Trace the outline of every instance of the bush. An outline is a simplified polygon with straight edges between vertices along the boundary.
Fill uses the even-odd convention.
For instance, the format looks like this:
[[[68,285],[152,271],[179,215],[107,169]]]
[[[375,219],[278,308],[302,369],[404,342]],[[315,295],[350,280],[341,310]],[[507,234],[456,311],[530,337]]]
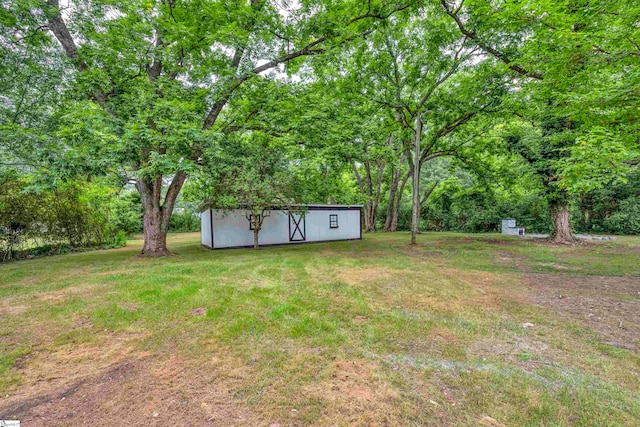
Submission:
[[[37,191],[30,188],[26,180],[15,177],[3,176],[0,188],[0,261],[6,261],[17,258],[106,246],[118,246],[126,244],[126,234],[118,234],[119,230],[109,226],[108,216],[109,208],[108,203],[110,199],[108,189],[83,182],[65,182],[52,189],[41,189]]]
[[[109,242],[112,247],[122,247],[126,246],[127,240],[127,233],[123,230],[119,230],[111,239],[111,241]]]
[[[114,198],[110,201],[109,212],[109,221],[111,229],[119,231],[121,230],[125,232],[126,236],[132,236],[133,234],[142,232],[143,223],[142,220],[143,212],[139,194],[134,191],[127,191]]]
[[[169,231],[180,232],[195,232],[200,230],[200,220],[199,216],[192,212],[187,210],[180,212],[174,212],[170,220],[170,224]]]
[[[632,197],[619,202],[617,211],[603,221],[607,231],[616,234],[640,234],[640,198]]]

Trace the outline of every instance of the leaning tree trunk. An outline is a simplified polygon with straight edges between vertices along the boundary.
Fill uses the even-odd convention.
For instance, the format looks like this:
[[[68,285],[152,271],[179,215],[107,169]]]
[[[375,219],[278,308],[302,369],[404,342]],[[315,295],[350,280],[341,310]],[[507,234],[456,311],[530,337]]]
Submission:
[[[355,163],[352,163],[352,167],[360,192],[366,197],[366,201],[364,207],[364,227],[366,233],[372,231],[374,225],[372,222],[373,211],[372,213],[373,205],[371,195],[371,182],[370,169],[367,162],[364,163],[367,165],[365,179],[362,178]]]
[[[557,243],[567,243],[572,242],[575,240],[572,233],[570,221],[570,214],[569,203],[564,199],[559,199],[551,202],[550,207],[551,218],[553,226],[552,238]]]
[[[392,177],[389,186],[389,197],[384,228],[384,232],[390,232],[391,230],[392,219],[394,210],[395,209],[396,195],[399,184],[400,178],[400,170],[395,167],[392,170],[391,175]]]
[[[186,179],[186,174],[179,170],[174,176],[162,202],[162,191],[163,183],[162,176],[158,176],[153,179],[149,178],[141,178],[137,180],[136,187],[140,195],[143,209],[143,223],[144,243],[141,255],[148,256],[165,256],[169,254],[167,247],[167,235],[171,217],[177,197]]]
[[[389,231],[393,232],[397,231],[401,206],[403,197],[404,189],[405,188],[409,178],[413,176],[411,168],[405,175],[402,181],[399,186],[397,193],[396,200],[392,214],[391,225]]]

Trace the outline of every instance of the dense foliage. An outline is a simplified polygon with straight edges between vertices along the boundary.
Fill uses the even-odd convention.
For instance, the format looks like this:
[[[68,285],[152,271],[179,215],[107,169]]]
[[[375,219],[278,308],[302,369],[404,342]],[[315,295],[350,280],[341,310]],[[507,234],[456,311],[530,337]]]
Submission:
[[[0,188],[0,262],[47,253],[57,253],[94,247],[113,247],[126,245],[126,230],[118,224],[123,218],[119,215],[110,215],[116,199],[108,196],[108,190],[103,187],[84,185],[76,182],[64,184],[50,190],[39,190],[30,188],[28,181],[10,175],[1,177]]]
[[[11,209],[31,209],[29,194],[50,195],[80,188],[82,194],[102,194],[77,205],[82,230],[73,243],[99,242],[87,217],[104,215],[109,232],[144,233],[143,254],[166,255],[166,233],[171,230],[197,230],[197,205],[207,201],[252,205],[258,210],[275,203],[363,203],[366,231],[409,229],[409,211],[420,213],[422,230],[496,231],[503,217],[513,217],[530,231],[550,232],[557,241],[571,241],[573,231],[625,233],[638,232],[637,174],[640,126],[640,8],[633,0],[588,1],[372,0],[282,2],[275,0],[219,1],[129,1],[79,0],[71,2],[11,0],[0,6],[0,70],[7,78],[0,83],[0,169],[12,173],[23,187],[10,200]],[[39,201],[53,204],[46,212],[55,212],[53,196],[42,196]],[[14,217],[8,216],[1,225],[9,230]]]

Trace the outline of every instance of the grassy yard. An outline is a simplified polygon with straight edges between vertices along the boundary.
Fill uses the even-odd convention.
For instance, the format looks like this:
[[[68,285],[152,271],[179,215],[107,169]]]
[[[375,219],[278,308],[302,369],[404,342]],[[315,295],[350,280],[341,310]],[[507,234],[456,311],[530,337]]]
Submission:
[[[198,234],[171,235],[170,247],[177,255],[166,259],[136,258],[142,242],[133,240],[127,248],[66,255],[0,265],[0,419],[22,418],[24,425],[113,425],[114,419],[126,425],[353,425],[640,425],[640,238],[627,238],[575,247],[562,247],[497,235],[422,234],[416,247],[409,246],[407,233],[366,235],[363,241],[240,250],[210,251],[200,247]]]

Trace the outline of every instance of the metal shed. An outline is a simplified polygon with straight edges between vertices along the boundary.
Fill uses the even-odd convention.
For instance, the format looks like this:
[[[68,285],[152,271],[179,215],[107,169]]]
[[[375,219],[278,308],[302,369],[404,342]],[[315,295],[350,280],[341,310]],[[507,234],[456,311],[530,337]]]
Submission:
[[[346,240],[356,240],[362,238],[362,205],[325,205],[310,204],[282,207],[275,207],[269,210],[270,214],[263,219],[262,228],[259,234],[260,246],[322,242]],[[239,208],[230,210],[212,207],[205,207],[201,214],[201,244],[205,247],[211,249],[253,247],[253,230],[247,217],[251,210]]]

